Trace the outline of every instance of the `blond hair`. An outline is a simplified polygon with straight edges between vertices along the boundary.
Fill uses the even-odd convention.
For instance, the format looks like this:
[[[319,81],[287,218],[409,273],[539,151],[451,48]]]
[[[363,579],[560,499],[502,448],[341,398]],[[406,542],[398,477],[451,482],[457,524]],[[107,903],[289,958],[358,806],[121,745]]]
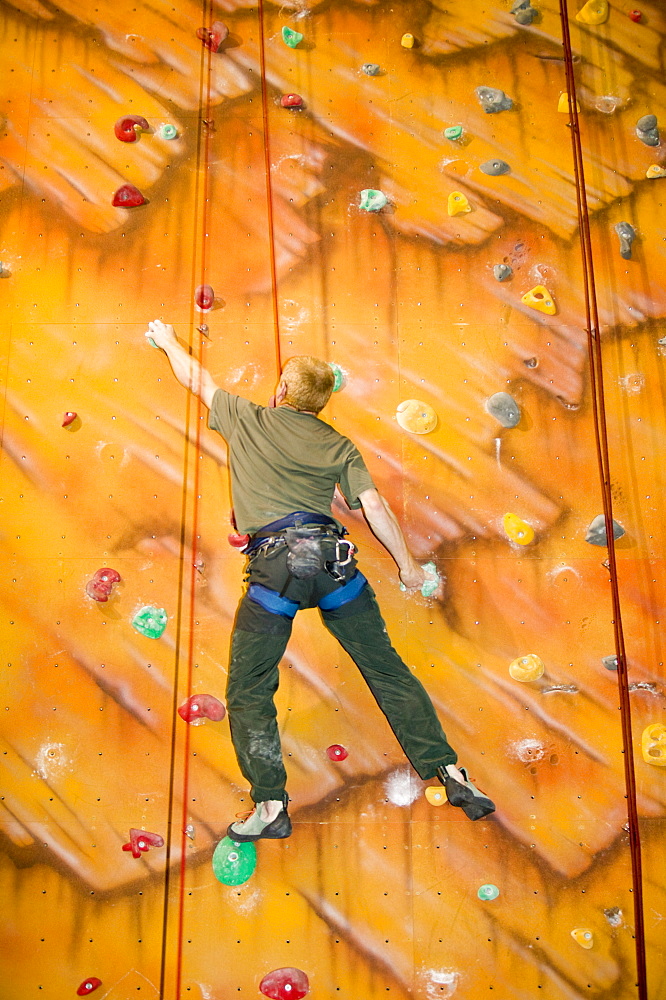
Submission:
[[[282,370],[282,379],[288,388],[283,401],[299,410],[308,411],[319,413],[327,403],[332,393],[334,384],[334,373],[329,364],[313,356],[297,356],[288,360]]]

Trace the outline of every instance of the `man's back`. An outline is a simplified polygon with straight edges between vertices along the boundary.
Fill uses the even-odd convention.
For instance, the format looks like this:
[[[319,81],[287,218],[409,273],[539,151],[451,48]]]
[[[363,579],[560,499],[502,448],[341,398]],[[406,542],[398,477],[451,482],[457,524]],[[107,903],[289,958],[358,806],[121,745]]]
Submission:
[[[338,483],[351,509],[360,507],[359,494],[374,486],[359,452],[351,441],[314,415],[283,405],[275,408],[261,407],[243,398],[219,389],[213,397],[208,426],[219,432],[228,443],[232,483],[232,495],[237,527],[241,533],[253,533],[265,525],[295,511],[305,511],[329,515],[335,487]]]

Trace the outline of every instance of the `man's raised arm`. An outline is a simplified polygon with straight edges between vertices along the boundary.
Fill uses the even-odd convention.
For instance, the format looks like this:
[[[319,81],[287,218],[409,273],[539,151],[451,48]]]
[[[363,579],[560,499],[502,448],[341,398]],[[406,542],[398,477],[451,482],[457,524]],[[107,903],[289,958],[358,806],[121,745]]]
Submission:
[[[398,567],[400,579],[406,588],[411,589],[421,588],[425,580],[425,572],[415,560],[409,551],[404,535],[394,514],[388,503],[376,489],[368,489],[359,494],[364,514],[372,531],[394,559]]]
[[[166,324],[159,320],[154,320],[148,324],[148,331],[144,334],[166,353],[177,381],[184,387],[200,397],[205,406],[210,409],[213,397],[218,387],[207,370],[181,346],[176,337],[173,326]]]

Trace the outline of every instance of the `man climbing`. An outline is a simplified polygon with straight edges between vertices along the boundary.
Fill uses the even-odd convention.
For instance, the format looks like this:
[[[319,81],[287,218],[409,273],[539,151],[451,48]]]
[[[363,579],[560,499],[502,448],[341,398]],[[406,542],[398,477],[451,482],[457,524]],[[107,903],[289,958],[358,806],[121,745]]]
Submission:
[[[222,435],[228,445],[233,503],[238,530],[251,536],[246,547],[248,588],[241,599],[232,636],[227,693],[227,706],[233,743],[241,772],[250,784],[255,808],[246,820],[230,824],[227,835],[238,842],[289,837],[291,824],[274,698],[278,685],[278,670],[298,609],[318,607],[324,624],[355,661],[415,770],[425,780],[438,776],[445,787],[448,800],[474,820],[492,813],[496,807],[456,766],[457,755],[447,741],[427,692],[391,646],[374,594],[356,563],[354,545],[344,539],[345,529],[331,515],[331,503],[337,485],[351,510],[361,508],[370,528],[396,562],[401,581],[409,591],[422,587],[426,573],[414,560],[391,508],[375,487],[356,446],[317,416],[332,394],[335,375],[327,363],[309,356],[293,358],[284,365],[272,407],[263,407],[218,387],[208,372],[178,342],[172,326],[155,319],[145,336],[165,351],[177,381],[198,396],[209,410],[209,427]]]

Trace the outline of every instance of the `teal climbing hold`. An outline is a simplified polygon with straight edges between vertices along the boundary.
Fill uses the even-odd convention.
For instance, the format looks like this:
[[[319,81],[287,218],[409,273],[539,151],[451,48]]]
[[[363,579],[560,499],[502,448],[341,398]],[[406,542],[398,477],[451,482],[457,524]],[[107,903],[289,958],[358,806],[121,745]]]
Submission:
[[[459,125],[457,126],[451,126],[444,129],[444,137],[448,139],[453,141],[458,140],[462,137],[463,133],[463,127]]]
[[[168,617],[164,609],[151,606],[143,606],[134,616],[131,623],[136,630],[145,636],[151,638],[160,638],[164,631],[168,621]]]
[[[478,898],[485,901],[490,901],[496,899],[500,893],[498,887],[493,884],[484,884],[478,888],[477,894]]]
[[[158,132],[160,137],[166,140],[172,140],[178,137],[178,132],[176,127],[170,123],[164,123],[159,127]]]
[[[373,189],[363,189],[361,192],[360,208],[365,211],[372,212],[378,212],[387,205],[388,201],[387,197],[383,192]]]
[[[281,32],[283,41],[288,47],[293,48],[297,47],[302,40],[304,36],[300,33],[286,26],[283,26]]]
[[[256,848],[253,842],[242,843],[236,842],[226,835],[218,844],[213,854],[212,863],[214,875],[219,882],[229,886],[238,886],[248,881],[254,872],[256,865]]]
[[[329,362],[329,366],[332,370],[334,374],[334,379],[333,392],[338,392],[344,387],[346,380],[344,370],[337,364],[333,362]]]

